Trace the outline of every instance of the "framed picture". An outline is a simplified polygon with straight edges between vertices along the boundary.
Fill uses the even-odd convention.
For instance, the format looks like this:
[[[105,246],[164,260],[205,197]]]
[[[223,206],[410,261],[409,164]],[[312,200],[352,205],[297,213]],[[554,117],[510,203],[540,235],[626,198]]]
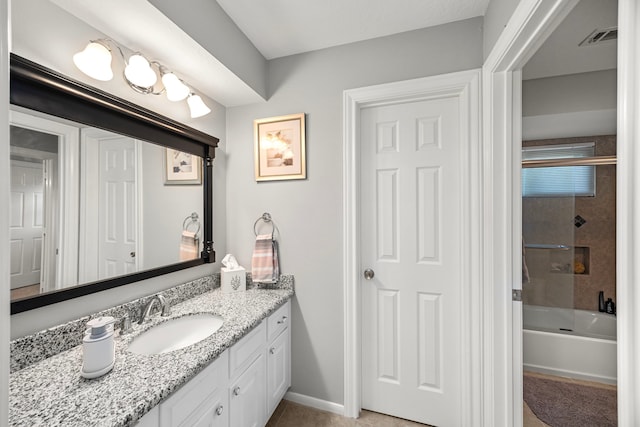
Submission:
[[[255,143],[254,147],[255,175],[256,181],[287,180],[306,179],[305,134],[305,117],[304,113],[254,120],[254,133]]]
[[[165,148],[164,152],[165,185],[198,185],[202,184],[202,159],[198,156],[176,150],[169,148]]]

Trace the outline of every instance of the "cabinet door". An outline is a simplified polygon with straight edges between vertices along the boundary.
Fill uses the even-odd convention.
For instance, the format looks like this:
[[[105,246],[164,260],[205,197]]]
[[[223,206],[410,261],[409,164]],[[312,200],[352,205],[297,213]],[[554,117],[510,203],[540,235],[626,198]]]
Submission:
[[[230,404],[230,424],[234,427],[260,427],[264,425],[266,421],[266,401],[265,397],[266,381],[265,379],[266,375],[265,358],[261,353],[256,360],[232,384],[229,389],[230,394],[229,398]]]
[[[201,407],[198,412],[191,415],[181,426],[198,427],[228,427],[228,412],[225,404],[226,402],[227,396],[226,392],[220,392],[217,396],[213,396],[210,401],[211,405]]]
[[[272,414],[280,401],[286,392],[290,385],[290,352],[289,337],[290,331],[288,327],[268,346],[266,354],[267,360],[267,402],[268,414]]]
[[[225,351],[210,365],[197,375],[160,405],[160,427],[224,426],[228,425],[228,415],[226,409],[228,396],[226,387],[228,375],[228,352]]]

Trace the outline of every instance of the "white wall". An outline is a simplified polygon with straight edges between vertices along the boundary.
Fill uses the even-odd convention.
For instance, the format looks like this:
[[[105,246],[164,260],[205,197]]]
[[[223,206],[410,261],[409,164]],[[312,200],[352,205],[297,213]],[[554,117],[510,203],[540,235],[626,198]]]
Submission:
[[[254,239],[253,222],[264,212],[270,212],[280,231],[280,258],[283,272],[296,275],[296,297],[293,303],[292,339],[293,355],[292,391],[339,404],[343,404],[343,292],[342,273],[343,265],[342,242],[342,98],[344,90],[371,85],[476,68],[482,66],[482,17],[445,25],[273,60],[269,64],[269,91],[272,95],[267,103],[227,109],[227,216],[228,248],[238,259],[241,264],[249,268]],[[301,112],[306,113],[307,161],[308,180],[256,183],[254,178],[253,119]]]
[[[226,111],[223,106],[211,99],[203,98],[210,107],[213,113],[198,119],[190,119],[186,103],[170,103],[162,97],[140,95],[134,92],[120,79],[115,78],[109,82],[97,82],[84,75],[73,64],[71,55],[83,49],[88,40],[104,37],[104,35],[48,1],[32,0],[21,0],[12,3],[11,17],[12,25],[12,52],[83,82],[91,85],[219,138],[221,142],[214,162],[214,237],[217,259],[220,260],[226,251],[226,213],[215,206],[223,206],[221,198],[226,194],[225,159],[224,151]],[[214,272],[219,268],[219,263],[205,265],[107,291],[11,316],[11,337],[15,338],[122,303],[141,297]],[[8,191],[8,179],[1,181],[0,192]],[[2,241],[8,242],[8,237]]]
[[[8,425],[9,363],[9,336],[10,332],[9,299],[9,243],[9,206],[6,202],[1,204],[2,208],[0,215],[0,263],[0,281],[6,285],[0,288],[0,348],[0,425]],[[10,199],[10,190],[9,186],[10,176],[10,161],[8,110],[9,98],[8,94],[9,82],[9,75],[8,66],[10,30],[8,4],[8,0],[0,0],[0,44],[0,184],[0,200],[6,201]]]
[[[529,80],[523,81],[523,106],[522,111],[524,116],[536,116],[546,114],[557,114],[573,112],[615,109],[617,100],[617,69],[600,71]]]
[[[201,225],[199,236],[203,235],[202,223],[203,207],[203,185],[164,185],[164,154],[165,148],[152,144],[144,143],[142,150],[143,186],[143,200],[142,205],[144,222],[143,235],[144,242],[143,261],[144,268],[151,268],[178,262],[182,225],[186,217],[195,211],[199,216],[199,221]],[[189,231],[196,231],[196,226],[189,226]]]
[[[617,124],[617,71],[616,69],[529,80],[523,81],[523,115],[522,132],[524,140],[530,140],[616,134]]]
[[[483,43],[484,59],[486,59],[493,48],[504,28],[521,0],[490,0],[490,1],[484,16],[483,39]]]

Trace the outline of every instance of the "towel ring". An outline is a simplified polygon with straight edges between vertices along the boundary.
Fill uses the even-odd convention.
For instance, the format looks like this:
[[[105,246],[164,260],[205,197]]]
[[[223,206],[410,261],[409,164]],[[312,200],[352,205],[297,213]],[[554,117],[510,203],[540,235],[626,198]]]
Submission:
[[[256,228],[258,224],[261,220],[266,223],[270,223],[272,227],[271,233],[273,237],[274,233],[275,232],[280,233],[278,228],[274,221],[272,219],[270,214],[266,212],[261,215],[262,216],[257,219],[254,224],[254,233],[256,236],[258,235],[257,228]]]
[[[197,228],[194,234],[197,236],[200,230],[199,215],[195,212],[193,212],[193,213],[185,218],[183,222],[183,230],[185,231],[189,231],[189,226],[190,226],[194,224],[198,227]],[[186,222],[190,220],[189,224]]]

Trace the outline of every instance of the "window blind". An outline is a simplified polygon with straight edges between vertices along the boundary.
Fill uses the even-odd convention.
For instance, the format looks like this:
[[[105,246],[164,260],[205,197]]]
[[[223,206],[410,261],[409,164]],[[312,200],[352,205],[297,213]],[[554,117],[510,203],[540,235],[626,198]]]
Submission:
[[[522,170],[522,197],[584,197],[595,196],[595,166],[563,166],[557,167],[526,168]],[[553,145],[529,147],[522,147],[522,160],[536,160],[593,157],[595,152],[595,143],[588,143]]]

